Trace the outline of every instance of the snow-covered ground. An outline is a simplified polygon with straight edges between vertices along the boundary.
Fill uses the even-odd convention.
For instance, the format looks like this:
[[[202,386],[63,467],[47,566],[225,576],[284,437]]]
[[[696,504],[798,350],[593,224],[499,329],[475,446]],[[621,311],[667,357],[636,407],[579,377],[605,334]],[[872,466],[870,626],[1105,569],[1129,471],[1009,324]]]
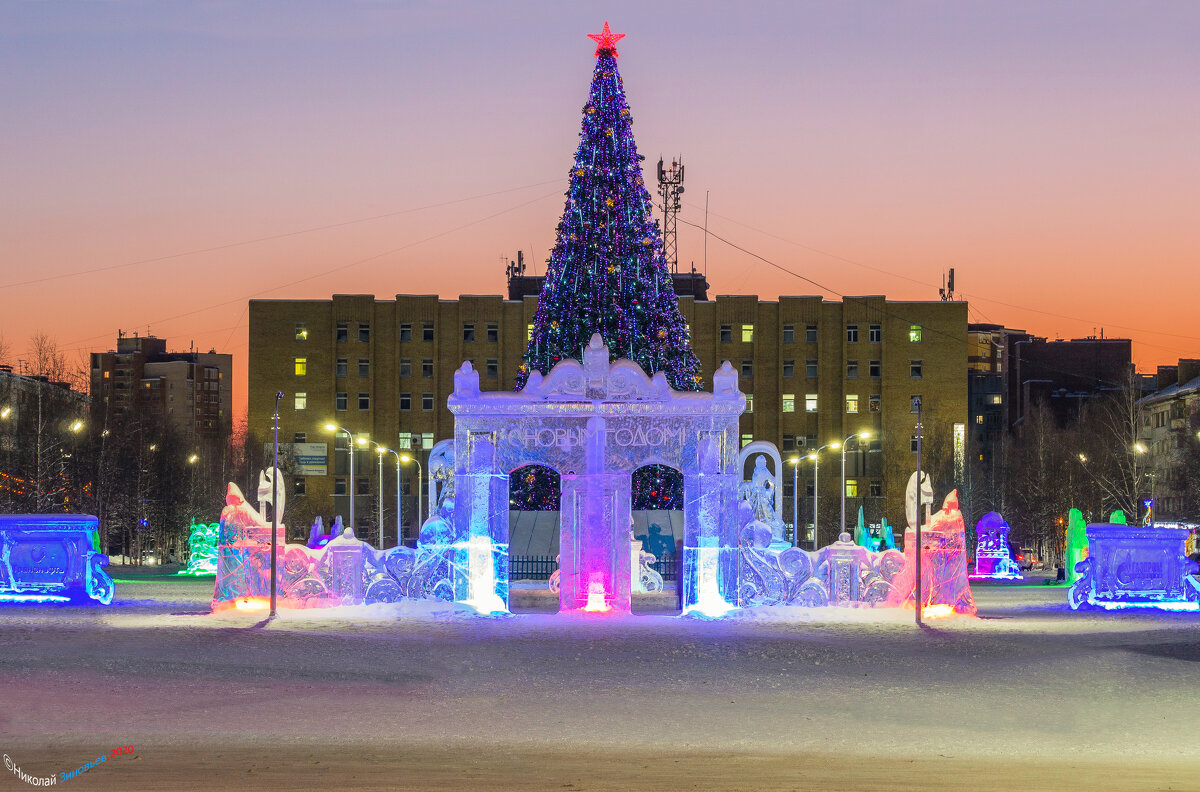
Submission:
[[[1160,789],[1200,789],[1196,690],[1200,643],[1200,614],[1071,613],[1061,586],[975,585],[979,618],[948,618],[918,630],[907,611],[778,608],[712,621],[677,617],[670,593],[639,599],[634,617],[566,617],[553,614],[554,598],[539,585],[514,586],[514,616],[479,617],[452,605],[434,603],[285,612],[265,627],[260,612],[208,613],[213,580],[157,577],[117,568],[117,596],[111,607],[0,607],[0,749],[31,775],[66,772],[120,745],[136,747],[67,782],[83,789],[660,789]],[[4,769],[0,789],[25,787]]]

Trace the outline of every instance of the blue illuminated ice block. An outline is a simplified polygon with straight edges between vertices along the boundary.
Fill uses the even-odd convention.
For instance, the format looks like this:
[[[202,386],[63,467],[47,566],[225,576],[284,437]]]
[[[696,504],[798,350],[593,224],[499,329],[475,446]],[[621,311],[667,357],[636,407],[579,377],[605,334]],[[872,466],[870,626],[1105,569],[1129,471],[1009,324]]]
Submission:
[[[1183,553],[1189,530],[1184,528],[1147,527],[1108,523],[1088,525],[1086,529],[1090,555],[1076,566],[1079,578],[1069,588],[1068,598],[1072,609],[1090,606],[1107,609],[1154,608],[1165,610],[1200,610],[1200,586],[1193,575],[1198,566]]]
[[[0,602],[61,602],[90,599],[105,604],[111,603],[115,589],[113,581],[103,568],[108,565],[108,556],[98,552],[98,519],[90,515],[56,514],[0,515]]]

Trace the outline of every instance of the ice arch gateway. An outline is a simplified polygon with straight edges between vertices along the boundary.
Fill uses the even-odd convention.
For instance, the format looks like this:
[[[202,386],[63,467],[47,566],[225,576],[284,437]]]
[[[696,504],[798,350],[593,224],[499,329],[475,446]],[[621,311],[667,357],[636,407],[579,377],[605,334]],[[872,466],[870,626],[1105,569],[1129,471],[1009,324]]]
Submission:
[[[480,392],[478,372],[466,361],[455,375],[455,389],[447,403],[455,418],[455,535],[476,544],[488,539],[493,547],[508,546],[510,472],[534,463],[554,469],[561,479],[560,611],[629,611],[631,602],[631,500],[633,471],[646,464],[668,465],[682,472],[684,492],[684,549],[680,579],[684,611],[713,612],[737,601],[738,420],[747,403],[738,386],[736,373],[727,361],[713,376],[713,392],[673,391],[662,373],[649,377],[631,360],[609,361],[609,351],[597,333],[585,349],[582,364],[572,359],[559,362],[547,376],[533,372],[520,392]],[[478,572],[506,584],[507,565],[493,561],[495,568]]]

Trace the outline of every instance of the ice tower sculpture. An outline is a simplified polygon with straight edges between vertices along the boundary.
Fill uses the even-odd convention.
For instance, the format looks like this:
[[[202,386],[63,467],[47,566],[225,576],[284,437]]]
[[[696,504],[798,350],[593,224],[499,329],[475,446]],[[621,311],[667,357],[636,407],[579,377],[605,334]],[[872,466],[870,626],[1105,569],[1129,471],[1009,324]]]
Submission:
[[[108,556],[98,552],[98,519],[90,515],[55,514],[0,515],[0,602],[60,602],[93,600],[106,605],[111,603],[115,589],[113,581],[102,567],[108,566]]]
[[[1077,570],[1078,566],[1088,555],[1088,543],[1085,522],[1082,513],[1079,509],[1073,508],[1069,510],[1068,528],[1066,534],[1065,563],[1066,567],[1065,572],[1067,583],[1072,584],[1078,579],[1079,574]]]
[[[970,577],[976,579],[1018,580],[1022,578],[1018,564],[1013,560],[1008,542],[1010,527],[1000,514],[990,511],[978,521],[976,528],[975,572]]]
[[[534,371],[520,392],[480,392],[478,372],[466,361],[455,375],[455,390],[447,402],[455,418],[455,501],[453,533],[456,542],[469,542],[477,536],[489,540],[498,560],[507,558],[510,472],[529,464],[545,465],[561,474],[559,607],[564,612],[630,612],[632,572],[630,517],[633,471],[647,464],[665,464],[682,471],[684,482],[684,548],[681,585],[684,611],[725,612],[737,599],[738,418],[745,409],[745,398],[737,388],[737,374],[727,362],[714,375],[713,393],[674,391],[661,371],[651,378],[632,360],[610,361],[609,351],[597,333],[583,351],[583,362],[562,359],[546,376]],[[497,595],[507,601],[507,567],[493,571]]]
[[[1076,565],[1078,577],[1068,590],[1068,601],[1073,609],[1092,607],[1107,609],[1148,608],[1195,611],[1200,609],[1200,585],[1194,576],[1198,564],[1185,556],[1185,544],[1190,530],[1186,528],[1147,527],[1109,523],[1087,525],[1088,557]]]
[[[942,507],[922,529],[922,608],[932,616],[942,611],[974,615],[976,610],[967,576],[965,527],[955,490],[946,496]],[[916,544],[915,527],[905,531],[904,554],[906,563],[903,584],[895,587],[904,597],[905,604],[915,601],[915,562]]]

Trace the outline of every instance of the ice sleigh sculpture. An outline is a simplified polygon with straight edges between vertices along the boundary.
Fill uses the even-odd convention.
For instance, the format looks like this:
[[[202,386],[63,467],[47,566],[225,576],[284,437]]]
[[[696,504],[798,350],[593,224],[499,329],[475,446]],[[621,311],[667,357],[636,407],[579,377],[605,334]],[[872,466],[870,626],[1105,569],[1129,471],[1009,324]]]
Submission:
[[[91,599],[106,605],[111,603],[115,588],[113,580],[103,569],[110,562],[107,556],[98,552],[97,530],[98,518],[89,515],[53,514],[0,515],[0,601],[19,602],[62,602]]]

